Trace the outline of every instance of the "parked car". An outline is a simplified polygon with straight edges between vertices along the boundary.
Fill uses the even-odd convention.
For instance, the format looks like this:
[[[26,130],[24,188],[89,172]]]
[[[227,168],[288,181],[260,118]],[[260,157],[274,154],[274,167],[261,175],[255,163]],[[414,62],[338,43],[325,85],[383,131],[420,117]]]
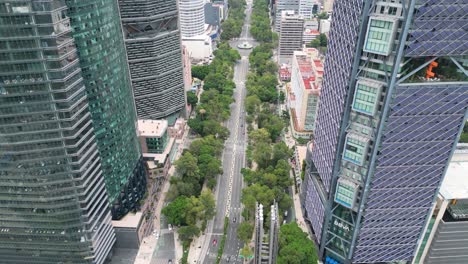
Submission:
[[[173,228],[173,227],[170,223],[168,226],[168,228],[171,232]]]

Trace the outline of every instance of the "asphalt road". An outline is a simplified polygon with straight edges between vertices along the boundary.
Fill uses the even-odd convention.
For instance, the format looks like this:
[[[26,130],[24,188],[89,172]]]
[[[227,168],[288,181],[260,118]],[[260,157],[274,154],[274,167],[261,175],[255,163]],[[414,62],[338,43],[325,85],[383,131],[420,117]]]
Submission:
[[[236,88],[234,92],[235,103],[231,104],[231,115],[229,119],[225,124],[231,133],[225,144],[222,160],[223,162],[223,175],[219,177],[215,193],[217,200],[216,218],[208,223],[206,238],[202,245],[201,253],[197,263],[213,264],[216,260],[219,247],[223,233],[225,217],[229,217],[229,225],[223,255],[220,263],[243,263],[239,256],[239,252],[243,245],[237,238],[237,229],[241,219],[242,208],[240,199],[243,186],[242,176],[240,172],[241,168],[245,167],[246,135],[245,113],[244,108],[244,101],[246,94],[245,83],[249,67],[248,56],[252,50],[238,50],[243,58],[235,64],[234,73],[234,81],[236,84]],[[245,41],[247,41],[255,46],[256,44],[250,36],[249,30],[252,1],[247,0],[246,17],[245,23],[240,38],[230,42],[230,46],[237,49],[237,45]],[[216,244],[212,242],[216,240]]]

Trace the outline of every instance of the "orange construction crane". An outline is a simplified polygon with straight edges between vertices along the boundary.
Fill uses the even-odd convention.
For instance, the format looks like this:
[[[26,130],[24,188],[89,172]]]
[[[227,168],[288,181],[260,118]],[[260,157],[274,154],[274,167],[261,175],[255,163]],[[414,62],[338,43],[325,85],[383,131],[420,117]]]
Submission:
[[[434,70],[432,69],[438,67],[438,63],[434,61],[430,63],[426,72],[426,77],[427,79],[432,78],[436,75],[435,74],[432,70]]]

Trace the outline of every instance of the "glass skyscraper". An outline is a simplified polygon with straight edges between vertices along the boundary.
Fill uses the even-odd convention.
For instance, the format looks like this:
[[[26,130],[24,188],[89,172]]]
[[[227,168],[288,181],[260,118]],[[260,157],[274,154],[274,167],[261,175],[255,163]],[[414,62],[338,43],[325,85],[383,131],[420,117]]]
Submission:
[[[0,0],[0,263],[103,263],[115,240],[101,163],[89,104],[82,72],[65,3],[59,0],[37,1],[26,0],[22,1]]]
[[[138,206],[138,201],[144,194],[146,186],[146,176],[141,156],[141,152],[136,133],[136,114],[129,74],[123,37],[117,1],[95,0],[66,0],[73,35],[78,51],[83,78],[87,93],[98,147],[101,158],[102,168],[105,179],[106,187],[112,209],[113,218],[118,219],[130,210]]]
[[[468,100],[468,73],[467,69],[468,39],[465,28],[468,23],[468,1],[446,0],[396,0],[389,1],[335,0],[322,91],[314,139],[307,155],[308,171],[304,181],[302,197],[306,216],[320,245],[320,254],[325,263],[410,263],[414,257],[417,243],[420,239],[441,182],[467,116]]]
[[[139,119],[158,119],[167,118],[170,124],[174,123],[176,118],[182,113],[186,105],[184,86],[183,66],[180,33],[178,19],[177,0],[118,0],[119,4],[124,36],[136,105],[137,115]]]

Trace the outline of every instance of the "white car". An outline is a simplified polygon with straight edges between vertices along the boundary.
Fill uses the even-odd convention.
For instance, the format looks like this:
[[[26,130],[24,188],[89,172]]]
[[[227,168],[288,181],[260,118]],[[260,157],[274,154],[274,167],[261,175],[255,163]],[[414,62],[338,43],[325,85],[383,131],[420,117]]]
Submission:
[[[173,228],[171,224],[169,224],[168,227],[168,228],[171,232]]]

